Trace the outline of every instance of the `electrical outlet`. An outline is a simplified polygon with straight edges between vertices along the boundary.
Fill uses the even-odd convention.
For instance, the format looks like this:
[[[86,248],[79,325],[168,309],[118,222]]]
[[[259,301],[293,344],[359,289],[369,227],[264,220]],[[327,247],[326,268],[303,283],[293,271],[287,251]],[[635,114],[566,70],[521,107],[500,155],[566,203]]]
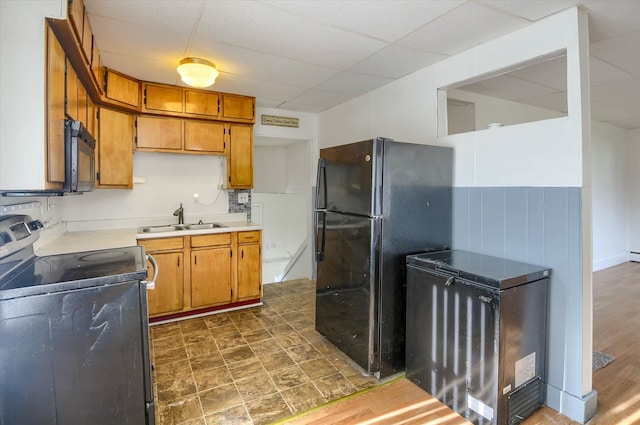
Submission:
[[[240,204],[244,204],[248,202],[248,193],[238,193],[238,203]]]

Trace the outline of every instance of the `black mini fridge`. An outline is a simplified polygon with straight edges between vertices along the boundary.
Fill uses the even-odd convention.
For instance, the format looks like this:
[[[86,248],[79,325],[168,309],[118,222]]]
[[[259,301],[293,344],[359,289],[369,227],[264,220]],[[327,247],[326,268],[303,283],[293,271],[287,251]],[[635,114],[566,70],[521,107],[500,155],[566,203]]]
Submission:
[[[545,387],[546,328],[549,269],[495,257],[457,250],[448,250],[407,256],[406,377],[475,425],[502,424],[517,424],[529,416],[543,404]]]

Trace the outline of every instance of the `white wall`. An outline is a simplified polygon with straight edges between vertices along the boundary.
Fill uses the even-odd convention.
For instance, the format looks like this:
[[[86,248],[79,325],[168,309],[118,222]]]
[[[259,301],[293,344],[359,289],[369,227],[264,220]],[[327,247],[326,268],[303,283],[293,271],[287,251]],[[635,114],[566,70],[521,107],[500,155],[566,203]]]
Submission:
[[[635,129],[628,132],[627,141],[627,187],[629,200],[628,231],[628,246],[630,251],[634,253],[630,257],[635,261],[640,261],[640,164],[640,129]]]
[[[41,0],[37,1],[9,0],[1,0],[0,6],[0,95],[0,188],[8,190],[13,189],[43,189],[45,185],[45,152],[44,148],[46,137],[45,123],[46,89],[45,60],[46,44],[45,17],[66,17],[66,0]]]
[[[172,215],[182,202],[187,223],[218,214],[228,214],[228,199],[226,190],[218,190],[219,185],[225,181],[226,169],[225,156],[175,154],[144,152],[135,152],[133,165],[135,180],[141,180],[145,183],[135,183],[132,190],[118,189],[97,189],[93,192],[77,196],[64,197],[64,218],[70,230],[74,230],[74,223],[107,220],[127,226],[141,219],[154,219],[169,223],[177,223],[177,218]],[[193,193],[199,194],[198,204],[194,202]]]
[[[592,122],[593,175],[593,243],[594,271],[622,263],[628,260],[628,237],[629,193],[627,162],[628,153],[627,130],[603,123]]]
[[[282,193],[286,191],[287,183],[287,167],[289,162],[287,156],[287,148],[284,146],[254,146],[254,193]]]

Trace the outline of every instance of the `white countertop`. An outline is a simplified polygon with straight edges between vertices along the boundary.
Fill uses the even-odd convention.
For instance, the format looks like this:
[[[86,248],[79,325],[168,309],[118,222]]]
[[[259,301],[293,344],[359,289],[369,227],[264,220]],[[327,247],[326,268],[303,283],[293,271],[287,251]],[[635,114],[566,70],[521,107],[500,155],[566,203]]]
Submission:
[[[65,232],[60,236],[36,248],[35,253],[39,256],[53,255],[66,253],[136,246],[138,239],[146,239],[193,235],[232,232],[263,229],[261,225],[252,222],[242,221],[231,221],[222,223],[225,227],[197,230],[179,230],[166,232],[146,233],[138,233],[138,227],[117,229],[92,230]]]

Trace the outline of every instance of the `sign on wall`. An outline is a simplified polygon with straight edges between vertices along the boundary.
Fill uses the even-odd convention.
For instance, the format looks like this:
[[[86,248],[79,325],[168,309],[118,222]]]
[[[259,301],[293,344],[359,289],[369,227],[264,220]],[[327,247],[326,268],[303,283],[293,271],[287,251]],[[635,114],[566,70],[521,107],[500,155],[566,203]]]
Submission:
[[[291,117],[278,116],[268,115],[261,115],[261,124],[264,125],[278,126],[287,127],[292,127],[299,128],[299,118]]]

